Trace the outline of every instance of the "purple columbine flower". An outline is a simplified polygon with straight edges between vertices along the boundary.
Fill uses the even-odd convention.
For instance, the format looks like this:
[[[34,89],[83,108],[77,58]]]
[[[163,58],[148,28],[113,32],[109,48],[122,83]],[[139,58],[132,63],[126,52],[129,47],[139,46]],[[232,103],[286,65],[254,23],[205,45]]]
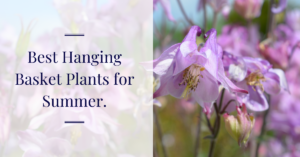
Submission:
[[[288,26],[283,24],[279,25],[278,25],[274,32],[274,36],[276,40],[269,38],[263,41],[259,44],[259,50],[262,55],[274,66],[272,67],[277,67],[281,69],[287,69],[289,65],[294,64],[294,62],[298,62],[296,57],[294,56],[292,60],[291,57],[293,55],[298,55],[300,44],[300,39],[299,32],[292,29]],[[294,54],[291,53],[294,51]]]
[[[152,71],[160,77],[161,84],[157,91],[153,95],[154,98],[170,94],[171,95],[177,98],[190,97],[199,103],[204,108],[206,112],[210,111],[211,104],[218,98],[219,92],[219,82],[231,92],[240,92],[247,93],[247,91],[239,88],[236,86],[226,77],[221,57],[222,57],[222,49],[216,42],[216,29],[211,29],[204,35],[207,39],[205,44],[196,45],[196,37],[201,35],[201,29],[197,26],[193,26],[181,43],[175,44],[168,49],[158,58],[153,61],[141,63],[147,71]]]
[[[248,90],[249,94],[245,95],[246,94],[237,94],[237,100],[241,103],[245,103],[247,107],[251,110],[256,111],[263,111],[268,109],[269,105],[265,96],[264,93],[265,92],[271,95],[275,95],[279,93],[283,89],[288,91],[288,87],[284,72],[280,69],[272,69],[272,65],[268,61],[258,58],[243,57],[243,60],[246,66],[247,71],[247,75],[246,75],[244,80],[239,82],[237,80],[236,83],[241,88]],[[245,69],[238,66],[234,68]],[[223,53],[227,56],[228,54]]]

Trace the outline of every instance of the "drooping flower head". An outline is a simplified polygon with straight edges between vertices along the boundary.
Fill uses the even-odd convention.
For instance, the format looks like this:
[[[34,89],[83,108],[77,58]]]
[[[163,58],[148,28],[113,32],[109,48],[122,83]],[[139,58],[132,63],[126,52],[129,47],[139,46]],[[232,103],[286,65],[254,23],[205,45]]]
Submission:
[[[218,86],[220,82],[224,87],[233,92],[242,92],[246,93],[248,92],[237,87],[225,76],[224,68],[221,57],[222,57],[222,50],[216,42],[216,30],[214,29],[209,30],[205,35],[207,39],[205,43],[198,46],[196,43],[196,37],[201,35],[201,29],[197,26],[193,26],[181,43],[175,44],[165,51],[159,58],[154,60],[154,61],[142,63],[143,66],[148,70],[153,70],[155,74],[159,75],[161,83],[161,85],[153,96],[154,98],[170,94],[171,95],[177,98],[192,98],[204,108],[206,113],[210,107],[212,102],[216,100],[219,94]]]
[[[266,97],[264,93],[272,95],[276,95],[283,89],[288,91],[288,87],[284,72],[280,69],[272,69],[272,65],[267,61],[259,58],[243,57],[242,58],[246,66],[246,74],[245,78],[241,81],[236,81],[236,85],[248,91],[250,93],[246,95],[237,93],[238,99],[241,103],[245,103],[248,108],[254,111],[263,111],[268,109],[269,105]],[[228,74],[232,75],[231,73]],[[229,54],[224,54],[227,55]]]
[[[229,115],[226,112],[224,115],[225,123],[225,127],[229,134],[238,142],[239,146],[246,146],[251,133],[253,127],[255,122],[255,120],[253,116],[248,114],[246,108],[245,104],[243,104],[241,108],[237,106],[236,108],[237,112],[237,116]]]

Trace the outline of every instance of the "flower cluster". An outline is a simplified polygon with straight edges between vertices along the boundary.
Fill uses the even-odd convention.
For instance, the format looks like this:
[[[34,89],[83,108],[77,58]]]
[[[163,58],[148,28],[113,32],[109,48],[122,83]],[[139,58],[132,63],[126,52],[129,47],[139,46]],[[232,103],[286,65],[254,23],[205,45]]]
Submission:
[[[234,0],[232,4],[226,0],[199,0],[195,9],[203,13],[200,22],[193,21],[193,17],[188,17],[187,8],[178,0],[178,4],[184,18],[189,25],[183,29],[182,41],[176,44],[177,38],[166,44],[159,29],[155,33],[159,33],[158,42],[163,41],[159,46],[161,55],[153,61],[140,63],[148,71],[152,71],[160,84],[154,91],[153,97],[155,101],[162,100],[159,107],[167,108],[166,98],[160,97],[170,95],[178,99],[175,104],[180,104],[178,108],[191,112],[191,104],[196,103],[200,105],[205,113],[208,130],[212,134],[205,139],[212,139],[209,155],[210,157],[221,125],[220,118],[224,118],[226,131],[237,141],[239,146],[251,147],[251,156],[263,155],[268,156],[295,156],[299,155],[298,146],[300,137],[299,128],[299,111],[300,94],[299,90],[300,48],[300,11],[296,9],[287,12],[288,0],[269,1],[257,0]],[[272,145],[280,145],[280,151],[269,154],[262,151]],[[222,23],[220,27],[217,21],[219,12],[223,14],[226,25]],[[213,16],[207,16],[206,7],[209,6],[213,12]],[[173,16],[173,20],[179,22],[181,18]],[[179,23],[173,22],[174,28]],[[271,134],[272,141],[266,134]],[[212,28],[207,31],[208,26]],[[153,21],[159,24],[158,20]],[[197,125],[201,127],[201,122]],[[250,141],[251,145],[246,144]],[[200,23],[198,27],[196,23]]]

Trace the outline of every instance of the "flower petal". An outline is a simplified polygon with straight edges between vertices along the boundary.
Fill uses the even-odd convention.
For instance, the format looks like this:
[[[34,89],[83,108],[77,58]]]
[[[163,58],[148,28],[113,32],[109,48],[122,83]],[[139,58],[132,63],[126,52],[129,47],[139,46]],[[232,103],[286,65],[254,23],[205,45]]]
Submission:
[[[174,69],[173,66],[171,66],[166,73],[166,74],[161,76],[160,79],[160,85],[158,89],[154,92],[153,97],[154,98],[156,98],[162,96],[167,95],[169,94],[168,89],[168,85],[167,87],[168,82],[172,79],[173,69]]]
[[[169,94],[172,95],[172,96],[177,98],[181,98],[182,94],[184,91],[186,87],[186,85],[178,85],[182,82],[183,78],[183,73],[179,73],[179,74],[174,76],[168,81],[167,86]]]
[[[201,28],[198,26],[192,26],[189,31],[188,33],[183,40],[182,43],[186,41],[190,41],[196,43],[196,37],[201,35],[202,31],[201,33]]]
[[[200,81],[195,91],[193,92],[192,93],[192,97],[203,107],[205,107],[205,103],[204,105],[205,101],[206,103],[215,101],[218,97],[219,93],[217,80],[213,78],[213,76],[205,70],[201,73],[203,76],[203,78],[200,78]]]
[[[279,76],[280,84],[281,87],[285,90],[290,93],[290,92],[287,81],[285,75],[285,73],[280,69],[271,69],[268,71],[275,73]]]
[[[208,62],[205,64],[207,64],[205,68],[208,68],[208,71],[216,78],[218,77],[217,73],[218,67],[218,56],[222,54],[222,50],[217,43],[216,37],[217,33],[215,29],[213,28],[206,32],[205,37],[208,37],[207,41],[205,43],[204,47],[208,48],[206,49],[201,49],[206,55],[208,59]]]
[[[231,80],[227,78],[224,71],[223,62],[222,63],[221,59],[219,59],[220,61],[219,60],[218,76],[218,80],[224,87],[225,88],[231,92],[235,92],[246,93],[247,95],[248,91],[241,88],[240,88],[234,84]]]
[[[182,53],[183,57],[185,57],[189,54],[197,49],[197,45],[196,42],[188,41],[184,42],[180,45],[180,52]]]
[[[188,67],[196,61],[196,58],[189,55],[186,55],[193,52],[196,53],[196,52],[191,50],[195,49],[196,51],[197,47],[196,42],[196,37],[201,35],[201,30],[199,26],[192,26],[189,31],[187,35],[185,37],[182,42],[183,46],[178,50],[179,52],[176,53],[175,60],[175,67],[173,75],[174,76],[178,74]],[[182,49],[183,51],[182,53],[181,51]]]
[[[204,47],[200,50],[206,55],[207,59],[206,63],[204,65],[205,69],[215,78],[218,78],[218,58],[217,54],[212,51],[212,50],[207,47]]]
[[[255,92],[251,86],[249,86],[249,100],[245,103],[247,107],[248,108],[253,111],[264,111],[268,109],[269,107],[269,105],[264,94],[260,89],[261,88],[257,88],[254,90],[256,90]]]
[[[264,75],[266,79],[266,81],[262,82],[264,89],[268,94],[275,95],[279,93],[281,88],[280,87],[280,80],[279,76],[275,73],[271,72],[268,72],[265,74]]]
[[[247,66],[248,71],[250,72],[261,71],[263,74],[267,72],[272,66],[267,60],[262,59],[258,58],[245,57],[243,58]]]
[[[184,57],[182,53],[178,52],[177,54],[176,52],[175,61],[175,68],[173,74],[173,76],[177,75],[187,68],[188,67],[197,61],[197,57],[188,55],[189,56]]]
[[[139,63],[148,71],[152,71],[158,75],[162,75],[166,74],[167,71],[171,65],[173,61],[175,55],[179,48],[180,44],[179,42],[178,44],[171,45],[171,47],[164,51],[162,55],[158,58],[152,61],[145,62]]]
[[[218,54],[218,50],[217,37],[216,38],[217,34],[217,31],[213,28],[211,29],[210,30],[206,32],[205,37],[208,37],[207,41],[205,43],[205,47],[207,47],[212,50],[213,53]]]
[[[246,65],[242,57],[235,56],[229,53],[224,51],[224,54],[222,59],[225,72],[227,74],[228,78],[233,80],[239,82],[245,79],[245,78],[247,74],[247,70]]]

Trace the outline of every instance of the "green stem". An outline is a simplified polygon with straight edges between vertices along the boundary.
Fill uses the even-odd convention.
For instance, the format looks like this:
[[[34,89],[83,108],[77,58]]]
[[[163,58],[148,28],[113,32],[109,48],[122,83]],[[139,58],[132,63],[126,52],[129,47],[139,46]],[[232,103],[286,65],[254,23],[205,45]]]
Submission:
[[[207,19],[206,12],[206,0],[202,0],[203,12],[203,17],[204,15],[203,20],[204,18],[203,23],[203,31],[205,34],[206,28]]]
[[[223,87],[221,94],[221,96],[220,101],[218,106],[215,102],[214,105],[214,106],[216,113],[216,118],[213,129],[213,139],[211,141],[209,152],[209,153],[208,157],[212,157],[213,155],[215,144],[220,128],[221,122],[221,115],[220,117],[221,111],[220,113],[222,106],[225,90]]]
[[[180,0],[177,0],[177,2],[183,15],[184,15],[184,17],[191,26],[195,25],[191,19],[189,19],[186,13]]]
[[[270,5],[268,19],[268,23],[267,28],[268,26],[267,33],[269,34],[267,34],[269,38],[272,37],[272,33],[274,28],[273,29],[274,21],[274,15],[272,11],[271,10],[271,9],[274,4],[274,0],[270,0]]]
[[[231,100],[227,102],[227,103],[223,109],[220,113],[220,114],[224,114],[227,108],[231,102],[236,102],[236,100],[232,99]]]
[[[214,11],[213,16],[213,21],[212,28],[216,28],[217,20],[218,12]]]
[[[153,106],[154,117],[157,130],[159,138],[161,143],[162,149],[164,156],[164,157],[168,157],[167,154],[166,148],[164,146],[162,139],[162,133],[160,125],[158,118],[156,106]]]
[[[200,106],[199,107],[199,117],[197,127],[196,141],[195,145],[195,149],[194,156],[196,157],[198,156],[198,152],[200,151],[198,151],[200,146],[200,142],[201,128],[201,120],[202,116],[201,118],[202,114],[202,110]]]
[[[263,122],[260,135],[259,135],[258,139],[259,139],[256,146],[255,157],[258,157],[259,155],[259,148],[265,132],[266,131],[266,127],[267,119],[269,112],[270,109],[268,108],[265,112],[263,116]],[[270,95],[268,95],[268,104],[270,104],[270,99],[271,99]]]
[[[213,129],[210,122],[208,117],[207,116],[206,114],[205,116],[207,123],[207,125],[211,133],[212,135],[213,133]]]
[[[225,88],[223,88],[221,92],[221,97],[219,103],[218,109],[220,112],[221,108],[223,101],[225,90]]]

